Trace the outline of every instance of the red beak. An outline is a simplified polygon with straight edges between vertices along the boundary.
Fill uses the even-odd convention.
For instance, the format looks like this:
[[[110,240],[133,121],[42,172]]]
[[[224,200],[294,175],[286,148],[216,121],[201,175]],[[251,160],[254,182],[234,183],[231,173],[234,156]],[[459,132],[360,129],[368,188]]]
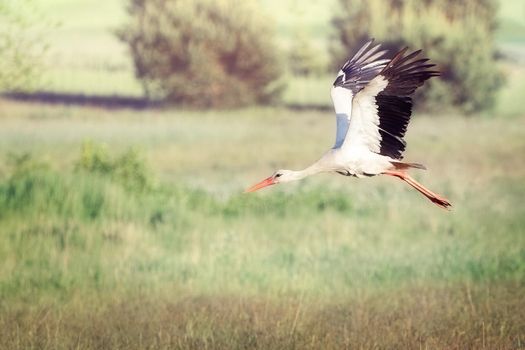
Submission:
[[[273,177],[269,177],[264,180],[260,182],[245,190],[245,193],[252,192],[256,191],[262,188],[275,184]]]

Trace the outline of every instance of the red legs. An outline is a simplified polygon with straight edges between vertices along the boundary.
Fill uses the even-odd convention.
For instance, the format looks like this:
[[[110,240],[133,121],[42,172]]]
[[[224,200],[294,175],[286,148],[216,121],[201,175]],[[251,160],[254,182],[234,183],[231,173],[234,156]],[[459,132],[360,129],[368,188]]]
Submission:
[[[434,203],[440,207],[448,210],[451,205],[451,203],[446,199],[431,191],[415,180],[411,177],[404,171],[394,170],[390,171],[386,171],[382,174],[384,174],[400,178],[401,179],[406,182],[417,190],[425,196]]]

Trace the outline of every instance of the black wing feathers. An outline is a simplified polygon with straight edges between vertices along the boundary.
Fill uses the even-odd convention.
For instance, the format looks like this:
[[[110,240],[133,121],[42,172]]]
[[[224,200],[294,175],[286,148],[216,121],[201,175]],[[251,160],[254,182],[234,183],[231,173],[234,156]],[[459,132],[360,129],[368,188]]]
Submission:
[[[381,137],[380,148],[380,154],[396,159],[401,159],[407,143],[403,139],[409,122],[412,109],[412,101],[410,97],[402,97],[379,94],[376,98],[376,104],[378,105],[379,127],[379,132]]]
[[[380,93],[400,96],[407,96],[412,95],[417,88],[423,85],[425,81],[434,76],[438,76],[439,72],[437,71],[427,70],[435,65],[431,64],[425,64],[429,60],[426,58],[413,60],[420,54],[421,50],[415,51],[408,55],[403,57],[408,48],[406,48],[397,53],[396,55],[380,74],[388,80],[388,84],[385,90]]]
[[[340,86],[351,90],[354,95],[362,89],[386,67],[389,60],[387,59],[380,59],[386,54],[386,50],[380,50],[380,44],[373,46],[373,39],[362,46],[358,52],[349,60],[345,63],[341,69],[342,73],[337,76],[334,86]]]
[[[428,58],[416,59],[422,50],[415,51],[405,56],[407,47],[397,53],[380,74],[388,81],[387,87],[376,96],[376,101],[379,119],[379,132],[381,136],[380,149],[380,154],[396,159],[402,159],[402,154],[406,148],[406,143],[403,139],[409,122],[412,110],[412,100],[410,96],[431,77],[440,75],[438,71],[429,70],[435,64],[428,64]]]

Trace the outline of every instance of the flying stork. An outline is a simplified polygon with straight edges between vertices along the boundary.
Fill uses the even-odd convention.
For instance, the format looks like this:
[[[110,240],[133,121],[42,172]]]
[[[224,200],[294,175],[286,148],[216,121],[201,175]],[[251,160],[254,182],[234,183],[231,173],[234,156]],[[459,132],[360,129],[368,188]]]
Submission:
[[[401,49],[392,59],[385,58],[387,50],[380,50],[380,45],[374,45],[373,39],[362,46],[355,55],[344,64],[338,74],[331,89],[331,94],[336,116],[336,138],[334,146],[317,161],[303,170],[298,171],[288,170],[278,170],[269,177],[247,189],[246,192],[252,192],[271,185],[299,180],[311,175],[323,172],[333,172],[346,176],[353,176],[359,178],[380,175],[387,175],[399,178],[413,187],[441,208],[448,209],[451,205],[448,200],[428,189],[413,179],[406,171],[411,168],[426,169],[422,164],[401,161],[407,143],[403,140],[412,111],[412,101],[411,97],[417,88],[423,85],[426,80],[440,74],[435,70],[430,69],[436,65],[429,63],[427,58],[418,58],[421,49],[407,54],[408,48]]]

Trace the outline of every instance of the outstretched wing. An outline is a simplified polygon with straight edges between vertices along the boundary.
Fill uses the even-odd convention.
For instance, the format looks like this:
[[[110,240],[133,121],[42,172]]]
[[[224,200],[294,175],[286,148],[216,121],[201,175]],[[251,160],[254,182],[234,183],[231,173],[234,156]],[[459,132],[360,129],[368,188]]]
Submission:
[[[387,66],[387,63],[391,60],[382,58],[386,54],[386,50],[380,50],[380,45],[373,45],[373,39],[363,45],[354,56],[343,65],[334,82],[331,93],[333,103],[336,114],[336,140],[333,148],[339,148],[344,141],[348,130],[351,114],[351,108],[352,98],[360,91]]]
[[[402,154],[406,147],[406,143],[403,138],[406,132],[412,110],[412,101],[411,96],[417,88],[423,85],[426,80],[434,76],[438,76],[440,72],[430,69],[435,64],[429,64],[427,58],[418,59],[421,50],[406,54],[407,47],[396,54],[386,67],[362,89],[354,97],[352,103],[351,119],[347,134],[342,148],[348,150],[354,147],[365,147],[373,152],[396,159],[402,159]]]

